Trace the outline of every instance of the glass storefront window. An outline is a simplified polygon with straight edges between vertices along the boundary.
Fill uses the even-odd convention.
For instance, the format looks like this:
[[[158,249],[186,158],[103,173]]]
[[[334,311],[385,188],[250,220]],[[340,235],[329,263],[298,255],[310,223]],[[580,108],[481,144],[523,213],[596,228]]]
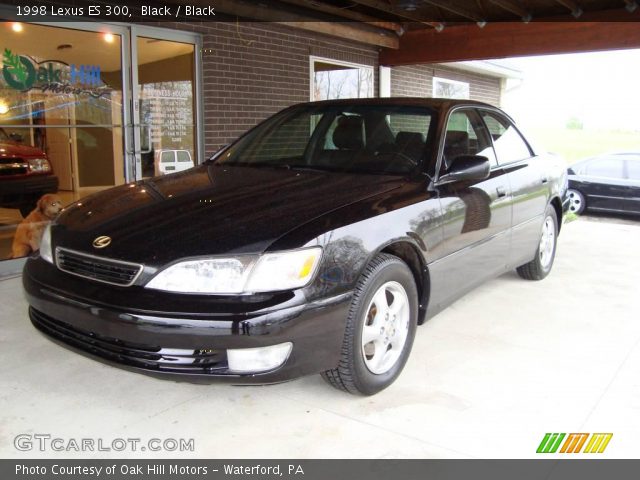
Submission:
[[[138,70],[138,94],[140,106],[140,115],[141,171],[143,177],[174,173],[191,167],[196,156],[195,140],[194,75],[194,45],[178,42],[140,36],[137,40]],[[170,165],[166,159],[173,158]]]
[[[0,126],[21,140],[19,144],[32,146],[46,153],[62,190],[80,193],[82,188],[114,185],[123,181],[122,132],[114,134],[113,129],[121,129],[123,122],[121,37],[117,35],[30,24],[25,24],[20,32],[16,32],[7,24],[0,27],[0,45],[3,63],[0,81],[0,104],[5,105],[0,111]]]
[[[11,24],[0,24],[0,49],[2,57],[2,69],[0,75],[0,127],[5,135],[0,137],[0,259],[17,256],[27,250],[18,248],[22,235],[16,235],[16,225],[24,221],[31,222],[35,218],[28,213],[36,209],[47,219],[56,212],[42,210],[39,201],[45,195],[56,195],[55,199],[63,206],[94,190],[124,182],[123,112],[122,99],[122,37],[118,35],[25,23],[19,32],[11,28]],[[33,163],[37,160],[42,164],[38,167]]]
[[[38,202],[45,194],[52,194],[64,206],[90,193],[138,178],[174,173],[194,166],[197,158],[195,119],[195,42],[189,43],[188,36],[182,35],[186,42],[170,41],[160,37],[167,34],[160,29],[103,26],[87,23],[87,30],[25,23],[19,31],[0,23],[0,208],[0,259],[15,258],[16,227],[38,206]],[[123,50],[130,50],[129,37],[132,43],[131,65],[124,65]],[[125,94],[133,96],[137,103],[134,110],[130,101],[122,101]],[[135,35],[152,30],[158,37]]]

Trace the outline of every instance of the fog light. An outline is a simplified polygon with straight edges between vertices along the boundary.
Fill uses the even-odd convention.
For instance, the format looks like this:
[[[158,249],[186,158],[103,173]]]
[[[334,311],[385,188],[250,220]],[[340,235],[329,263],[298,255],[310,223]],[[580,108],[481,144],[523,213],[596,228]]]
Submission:
[[[292,343],[289,342],[266,347],[239,349],[231,349],[227,350],[227,356],[229,371],[233,373],[257,373],[272,370],[284,364],[288,357],[292,349]]]

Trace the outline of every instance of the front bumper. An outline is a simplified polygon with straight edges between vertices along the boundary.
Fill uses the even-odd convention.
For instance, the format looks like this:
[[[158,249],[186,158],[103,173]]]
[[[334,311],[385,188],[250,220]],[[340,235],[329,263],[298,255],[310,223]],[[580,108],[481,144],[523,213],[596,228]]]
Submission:
[[[338,364],[351,296],[351,292],[306,303],[300,294],[289,296],[287,300],[267,306],[248,302],[244,312],[224,312],[214,306],[212,313],[193,313],[193,305],[189,304],[190,312],[145,311],[86,299],[76,280],[38,258],[30,258],[25,266],[23,281],[31,320],[35,327],[55,340],[80,352],[113,364],[153,374],[168,375],[198,381],[214,379],[238,383],[276,383],[334,368]],[[226,349],[256,348],[284,343],[293,342],[293,350],[283,365],[274,370],[262,373],[236,374],[229,370]],[[114,295],[118,294],[119,287],[114,289]]]
[[[57,193],[59,184],[58,178],[54,175],[26,175],[26,176],[15,178],[3,178],[1,182],[0,204],[4,206],[16,206],[26,201],[30,201],[48,193]]]

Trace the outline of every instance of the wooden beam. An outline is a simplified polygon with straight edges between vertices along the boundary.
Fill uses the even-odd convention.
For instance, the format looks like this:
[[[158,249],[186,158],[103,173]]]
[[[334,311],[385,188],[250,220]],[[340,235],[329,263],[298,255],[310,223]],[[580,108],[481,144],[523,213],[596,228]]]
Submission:
[[[394,51],[382,50],[380,57],[380,64],[389,66],[460,61],[523,56],[640,48],[640,10],[632,14],[627,12],[628,22],[533,22],[526,24],[519,22],[491,23],[481,30],[472,24],[450,27],[440,34],[428,29],[408,31],[400,40],[400,48]]]
[[[399,48],[399,39],[397,35],[387,30],[349,22],[321,22],[316,18],[282,10],[274,11],[268,4],[252,3],[241,0],[215,0],[215,11],[249,19],[259,20],[281,24],[303,30],[316,32],[364,43],[394,49]],[[188,4],[208,4],[209,2],[198,0],[173,0],[173,3]]]
[[[347,8],[339,8],[317,0],[278,0],[280,1],[298,6],[343,18],[364,23],[380,28],[393,31],[400,36],[404,33],[404,28],[399,23],[388,21],[384,21],[378,18],[365,15]]]

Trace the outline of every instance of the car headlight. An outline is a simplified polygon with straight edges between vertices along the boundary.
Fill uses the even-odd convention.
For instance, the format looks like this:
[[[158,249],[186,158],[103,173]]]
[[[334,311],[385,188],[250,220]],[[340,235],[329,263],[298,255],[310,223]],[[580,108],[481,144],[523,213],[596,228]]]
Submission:
[[[27,160],[29,167],[30,171],[34,173],[47,173],[51,171],[51,166],[48,160],[43,158],[33,158]]]
[[[258,260],[248,280],[245,290],[249,292],[261,292],[285,290],[302,287],[311,281],[318,266],[322,250],[318,247],[313,248],[264,254]]]
[[[320,247],[264,254],[259,256],[241,256],[226,258],[207,258],[183,261],[168,267],[157,275],[147,284],[146,288],[173,292],[201,294],[233,294],[267,292],[299,288],[309,283],[314,276],[320,261],[322,251]]]
[[[51,240],[51,225],[49,224],[45,229],[41,240],[39,252],[41,258],[48,262],[53,264],[53,260]]]

